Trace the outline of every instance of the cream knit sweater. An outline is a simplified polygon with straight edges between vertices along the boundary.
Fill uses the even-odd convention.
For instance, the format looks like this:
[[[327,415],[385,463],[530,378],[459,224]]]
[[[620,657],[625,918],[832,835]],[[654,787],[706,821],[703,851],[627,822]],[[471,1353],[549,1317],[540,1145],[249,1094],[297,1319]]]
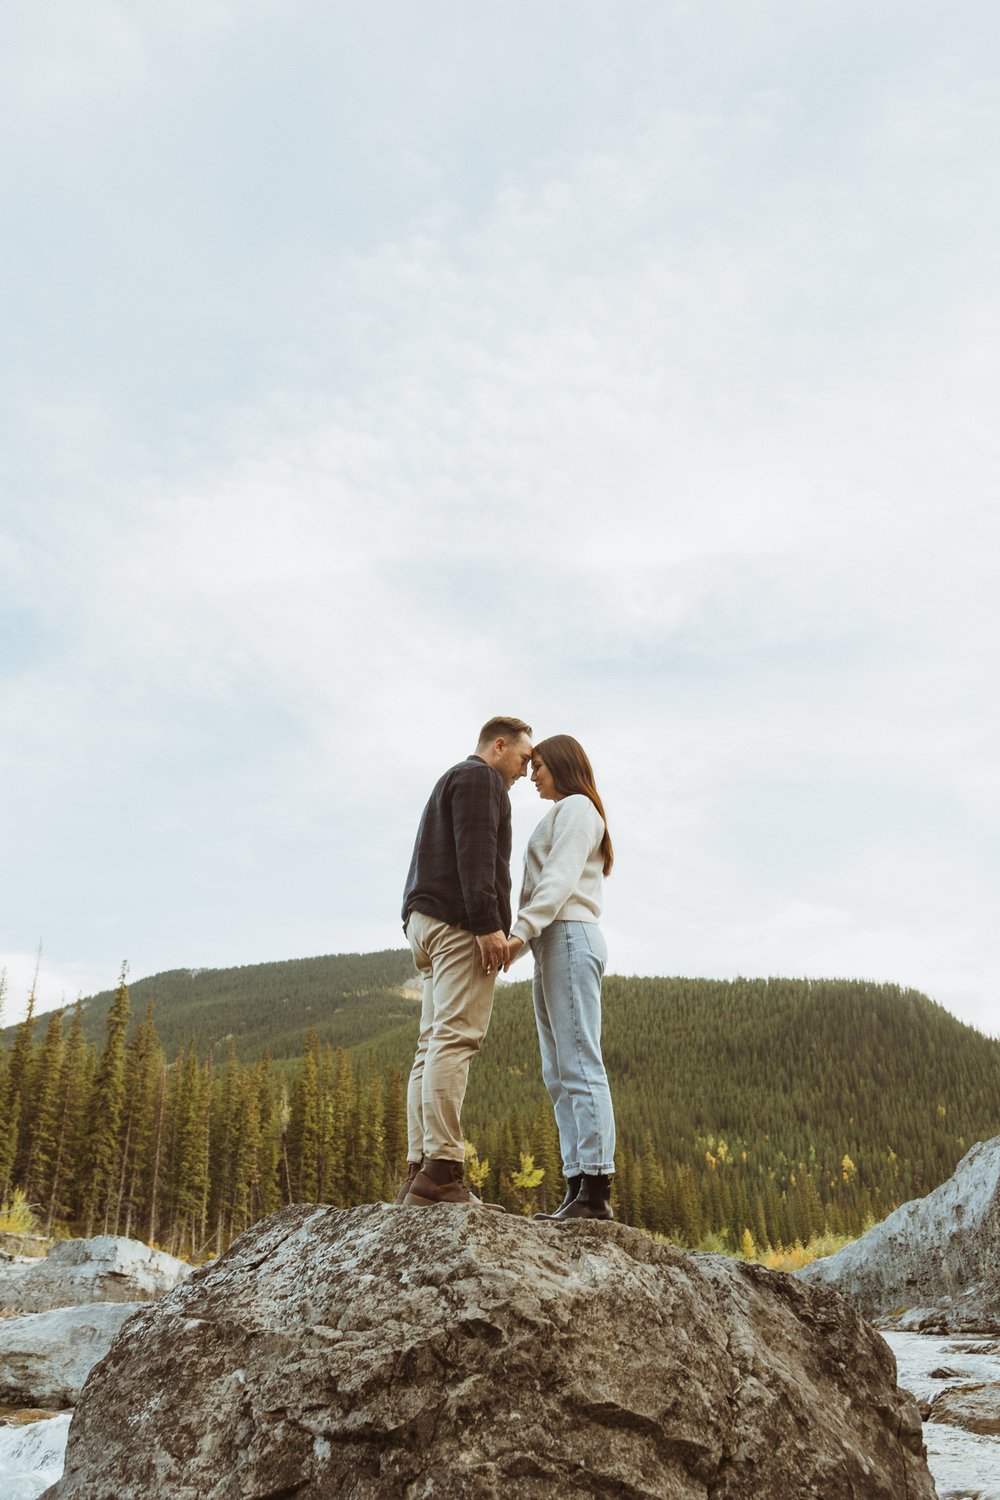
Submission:
[[[601,913],[603,884],[603,859],[601,844],[605,830],[604,822],[589,798],[581,794],[572,794],[557,801],[533,831],[526,849],[518,915],[510,934],[527,943],[555,920],[598,922]]]

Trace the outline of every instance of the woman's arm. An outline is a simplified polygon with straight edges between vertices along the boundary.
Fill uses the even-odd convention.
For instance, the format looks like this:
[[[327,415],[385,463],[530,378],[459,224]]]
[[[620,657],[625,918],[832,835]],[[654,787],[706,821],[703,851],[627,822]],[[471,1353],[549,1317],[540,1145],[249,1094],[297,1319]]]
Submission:
[[[546,856],[537,881],[526,904],[521,906],[510,937],[526,943],[551,923],[577,887],[586,864],[604,835],[603,821],[588,797],[576,794],[559,802],[556,809],[551,849]]]

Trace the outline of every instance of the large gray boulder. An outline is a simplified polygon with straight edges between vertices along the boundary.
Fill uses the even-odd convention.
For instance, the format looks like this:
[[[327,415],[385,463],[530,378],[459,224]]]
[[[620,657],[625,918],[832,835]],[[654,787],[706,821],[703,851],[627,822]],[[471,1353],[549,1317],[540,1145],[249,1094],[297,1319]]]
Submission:
[[[91,1367],[105,1355],[124,1322],[144,1304],[111,1302],[60,1308],[47,1312],[0,1319],[0,1403],[59,1409],[75,1405]]]
[[[924,1198],[905,1203],[858,1240],[828,1258],[813,1262],[797,1274],[804,1283],[833,1287],[855,1304],[866,1317],[888,1320],[900,1328],[946,1332],[1000,1331],[1000,1136],[974,1146],[960,1162],[951,1178]]]
[[[0,1263],[0,1308],[26,1313],[96,1302],[143,1302],[160,1297],[190,1273],[191,1267],[179,1259],[134,1240],[113,1236],[100,1236],[87,1239],[71,1239],[57,1242],[45,1259]]]
[[[88,1380],[74,1418],[64,1474],[46,1500],[148,1500],[240,1500],[244,1497],[468,1497],[632,1496],[671,1500],[849,1500],[934,1500],[915,1403],[896,1384],[893,1355],[880,1337],[838,1296],[783,1275],[715,1256],[687,1256],[618,1224],[546,1225],[456,1205],[420,1210],[373,1205],[351,1210],[293,1206],[250,1229],[223,1257],[132,1318]]]

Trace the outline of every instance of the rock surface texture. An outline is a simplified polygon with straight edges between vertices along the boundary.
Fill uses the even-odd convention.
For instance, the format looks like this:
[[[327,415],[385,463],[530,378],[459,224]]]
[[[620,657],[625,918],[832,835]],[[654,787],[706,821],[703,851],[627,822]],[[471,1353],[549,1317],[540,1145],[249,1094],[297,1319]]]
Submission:
[[[74,1239],[58,1242],[44,1259],[0,1264],[0,1309],[13,1309],[26,1313],[97,1302],[141,1302],[156,1298],[172,1288],[192,1270],[186,1263],[135,1240],[112,1236],[100,1236],[87,1239]]]
[[[124,1322],[144,1304],[111,1302],[64,1308],[0,1320],[0,1401],[14,1405],[22,1403],[57,1409],[75,1405],[91,1367],[105,1355]]]
[[[832,1256],[812,1263],[797,1274],[806,1284],[832,1286],[870,1318],[895,1319],[886,1325],[914,1331],[959,1332],[1000,1332],[1000,1136],[974,1146],[961,1161],[952,1177],[925,1198],[906,1203],[856,1241]]]
[[[682,1254],[618,1223],[547,1225],[457,1206],[420,1210],[374,1205],[351,1210],[294,1206],[252,1228],[220,1259],[132,1318],[89,1379],[74,1417],[64,1473],[45,1500],[147,1500],[225,1500],[339,1497],[498,1497],[607,1496],[689,1500],[934,1500],[915,1402],[897,1389],[892,1352],[845,1301],[827,1290],[721,1257]]]

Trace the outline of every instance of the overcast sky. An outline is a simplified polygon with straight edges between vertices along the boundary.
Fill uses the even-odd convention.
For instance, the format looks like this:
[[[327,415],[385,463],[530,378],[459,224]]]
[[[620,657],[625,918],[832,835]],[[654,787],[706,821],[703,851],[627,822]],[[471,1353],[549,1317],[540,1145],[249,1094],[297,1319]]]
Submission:
[[[6,1020],[22,1014],[39,939],[43,1006],[112,986],[123,958],[133,975],[402,945],[398,906],[416,823],[431,785],[496,711],[579,737],[594,761],[618,855],[605,906],[612,969],[625,974],[858,976],[918,987],[984,1031],[1000,1031],[997,380],[1000,357],[1000,16],[994,3],[559,3],[351,5],[320,0],[7,0],[0,64],[4,212],[0,488],[0,966],[7,966]],[[542,805],[525,781],[514,788],[515,864]]]

